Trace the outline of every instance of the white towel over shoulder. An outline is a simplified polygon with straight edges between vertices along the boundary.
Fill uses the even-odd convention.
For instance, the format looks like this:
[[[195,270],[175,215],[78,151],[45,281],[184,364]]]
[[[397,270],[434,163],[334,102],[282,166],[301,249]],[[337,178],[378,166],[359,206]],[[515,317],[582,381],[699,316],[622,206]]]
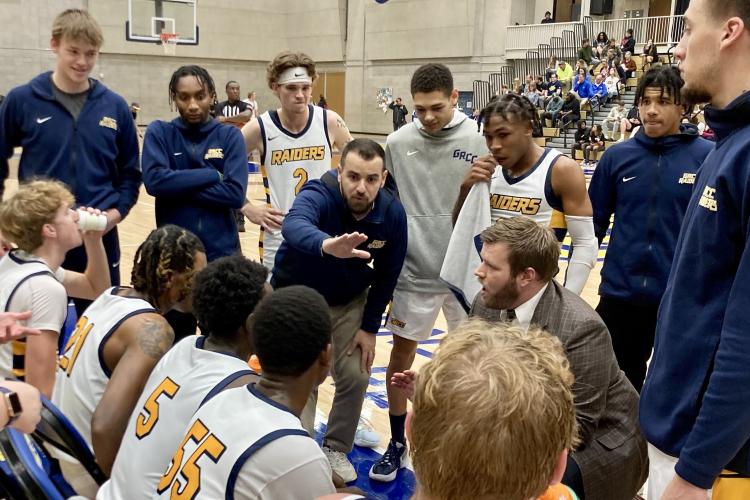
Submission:
[[[457,297],[464,307],[468,311],[481,287],[474,273],[481,261],[480,254],[482,244],[480,238],[480,233],[491,225],[490,200],[489,183],[481,182],[474,185],[470,191],[464,203],[453,230],[444,261],[440,273],[440,277]]]

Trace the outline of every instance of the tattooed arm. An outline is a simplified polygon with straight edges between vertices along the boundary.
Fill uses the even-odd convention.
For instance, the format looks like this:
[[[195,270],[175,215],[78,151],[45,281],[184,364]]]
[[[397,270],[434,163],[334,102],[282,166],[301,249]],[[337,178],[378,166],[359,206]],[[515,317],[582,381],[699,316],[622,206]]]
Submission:
[[[328,110],[326,113],[327,117],[327,125],[332,148],[338,150],[339,152],[343,150],[344,146],[353,139],[345,122],[336,112]]]
[[[166,320],[158,314],[147,313],[134,316],[127,320],[117,329],[104,346],[104,357],[111,374],[107,387],[92,417],[92,442],[96,459],[103,471],[109,475],[123,436],[132,413],[152,370],[164,353],[173,345],[174,333]]]

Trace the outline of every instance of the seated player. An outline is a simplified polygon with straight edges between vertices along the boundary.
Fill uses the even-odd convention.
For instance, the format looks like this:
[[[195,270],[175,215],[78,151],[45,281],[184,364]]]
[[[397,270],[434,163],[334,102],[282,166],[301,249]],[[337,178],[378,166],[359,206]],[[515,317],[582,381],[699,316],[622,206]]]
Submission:
[[[18,378],[31,384],[47,397],[51,397],[55,381],[59,335],[67,314],[68,295],[92,300],[110,286],[110,277],[101,231],[80,231],[78,224],[79,213],[73,209],[75,201],[69,190],[60,181],[40,180],[22,184],[18,191],[0,204],[0,231],[6,239],[15,244],[18,248],[9,252],[0,262],[0,310],[17,313],[31,311],[31,318],[22,321],[26,327],[41,330],[41,334],[18,340],[0,347],[0,376]],[[88,257],[85,273],[64,270],[61,266],[68,251],[81,245],[82,240]]]
[[[68,418],[93,450],[95,456],[111,463],[137,401],[152,370],[163,354],[173,345],[173,331],[161,314],[190,296],[194,273],[206,266],[206,259],[203,246],[195,235],[186,230],[173,225],[167,225],[152,231],[144,243],[137,249],[131,279],[134,288],[114,287],[104,292],[85,310],[60,357],[53,401]],[[64,475],[68,465],[62,460]]]
[[[156,365],[132,414],[112,467],[111,479],[100,488],[96,499],[150,499],[174,451],[179,445],[191,417],[202,403],[228,386],[245,385],[254,377],[247,364],[251,353],[250,336],[244,323],[263,296],[270,292],[270,285],[266,284],[267,272],[265,267],[240,255],[219,258],[196,275],[193,291],[194,310],[204,336],[190,336],[177,343]],[[104,456],[97,456],[98,462],[108,471]]]
[[[227,390],[211,399],[194,414],[182,440],[158,485],[156,498],[172,498],[178,495],[190,498],[200,492],[200,498],[269,499],[306,499],[335,492],[329,462],[318,445],[303,428],[299,418],[312,390],[325,380],[331,366],[331,323],[328,306],[324,298],[312,289],[301,286],[290,286],[274,292],[258,306],[250,324],[252,343],[262,368],[260,380],[255,384]]]
[[[418,486],[414,498],[419,500],[478,499],[528,500],[539,497],[550,486],[559,483],[564,473],[568,452],[576,442],[576,419],[572,391],[573,377],[559,340],[537,329],[526,331],[503,324],[493,324],[471,319],[444,338],[430,362],[423,367],[417,380],[412,415],[406,431],[413,447],[411,455]],[[563,490],[563,495],[543,498],[573,498]]]

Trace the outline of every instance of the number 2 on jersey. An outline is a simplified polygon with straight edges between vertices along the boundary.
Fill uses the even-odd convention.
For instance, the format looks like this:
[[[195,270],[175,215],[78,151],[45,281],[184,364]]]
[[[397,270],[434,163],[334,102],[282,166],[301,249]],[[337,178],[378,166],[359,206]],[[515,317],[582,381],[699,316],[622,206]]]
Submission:
[[[88,317],[82,316],[76,324],[76,328],[66,344],[63,355],[59,359],[59,366],[65,372],[67,376],[70,376],[78,355],[87,337],[94,325],[88,322]]]
[[[293,171],[293,176],[295,179],[299,179],[296,185],[295,190],[295,196],[298,195],[303,185],[307,182],[308,178],[308,174],[306,170],[302,168],[298,168]]]
[[[163,394],[171,400],[181,387],[167,376],[156,388],[151,394],[145,402],[142,410],[139,414],[136,421],[136,437],[141,440],[150,433],[159,419],[159,399]]]
[[[157,493],[161,494],[171,486],[170,499],[191,499],[195,498],[200,489],[200,466],[196,463],[203,455],[207,455],[216,464],[226,449],[225,445],[208,430],[201,420],[197,420],[193,424],[174,455],[168,469],[159,482]],[[186,446],[191,439],[198,445],[188,459],[182,464]],[[181,479],[175,478],[179,470]]]

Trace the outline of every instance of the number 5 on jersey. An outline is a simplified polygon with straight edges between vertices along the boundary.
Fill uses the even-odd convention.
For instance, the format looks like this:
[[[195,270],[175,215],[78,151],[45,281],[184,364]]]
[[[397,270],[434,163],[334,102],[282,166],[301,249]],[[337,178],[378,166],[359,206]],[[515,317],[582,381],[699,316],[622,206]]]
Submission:
[[[87,337],[94,325],[88,322],[87,316],[82,316],[76,324],[76,328],[66,344],[63,354],[60,356],[58,364],[65,373],[69,377],[82,347]]]
[[[174,455],[168,469],[162,477],[157,488],[157,493],[161,494],[171,487],[170,499],[194,499],[200,490],[200,477],[201,469],[197,462],[205,454],[216,464],[226,449],[225,445],[208,430],[200,419],[193,424]],[[197,446],[187,460],[183,463],[186,448],[192,440]],[[180,471],[180,478],[175,478]]]
[[[141,440],[148,435],[159,420],[159,403],[158,399],[163,395],[171,400],[181,387],[167,376],[151,394],[145,402],[141,412],[138,416],[136,422],[136,437]]]

